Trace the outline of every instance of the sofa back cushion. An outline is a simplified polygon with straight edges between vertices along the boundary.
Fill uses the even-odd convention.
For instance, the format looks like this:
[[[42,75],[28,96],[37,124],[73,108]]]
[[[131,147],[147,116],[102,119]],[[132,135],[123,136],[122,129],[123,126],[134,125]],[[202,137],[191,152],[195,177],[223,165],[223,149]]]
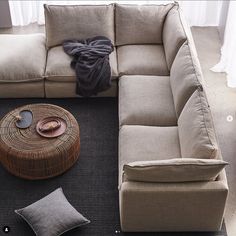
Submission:
[[[178,117],[179,117],[183,108],[187,101],[193,93],[202,83],[201,75],[199,71],[200,71],[200,66],[193,60],[192,53],[191,55],[189,44],[188,46],[187,42],[182,45],[177,54],[174,61],[170,71],[170,81],[174,102],[175,108],[177,116]]]
[[[178,120],[179,136],[181,152],[182,158],[191,158],[212,159],[217,157],[218,153],[218,147],[212,118],[211,113],[206,96],[204,92],[201,88],[198,88],[193,94],[187,102]]]
[[[116,25],[116,45],[139,44],[162,44],[162,37],[163,25],[166,15],[170,9],[174,6],[174,4],[160,5],[141,5],[143,6],[135,5],[123,5],[117,4],[116,7],[115,19]]]
[[[178,11],[178,6],[174,6],[168,13],[163,27],[163,43],[166,56],[166,60],[169,71],[171,67],[175,57],[179,49],[187,39],[184,28],[181,21],[180,14],[179,9]]]
[[[111,3],[111,5],[69,5],[65,6],[59,5],[44,5],[45,13],[46,35],[46,44],[48,48],[62,44],[63,41],[69,39],[83,39],[100,35],[108,37],[114,43],[114,7]]]
[[[212,181],[216,179],[220,172],[228,163],[221,160],[202,159],[184,158],[178,158],[176,159],[161,160],[149,161],[138,161],[130,163],[123,166],[124,175],[123,177],[123,181],[130,181],[153,182],[171,182],[169,183],[178,182],[182,182],[205,181]]]

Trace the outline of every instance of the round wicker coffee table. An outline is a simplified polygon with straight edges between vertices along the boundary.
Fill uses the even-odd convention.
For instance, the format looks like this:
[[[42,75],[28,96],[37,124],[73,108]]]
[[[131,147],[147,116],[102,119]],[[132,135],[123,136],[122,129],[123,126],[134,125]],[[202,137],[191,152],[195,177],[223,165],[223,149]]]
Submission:
[[[61,107],[49,104],[31,104],[15,109],[4,116],[0,122],[0,160],[3,166],[12,174],[22,178],[34,180],[39,179],[44,179],[56,176],[66,171],[75,163],[78,158],[80,150],[80,144],[79,127],[77,122],[73,115]],[[61,136],[54,138],[46,138],[39,135],[36,131],[36,125],[39,120],[50,116],[56,116],[60,117],[66,121],[67,128]],[[16,127],[16,116],[23,110],[30,110],[33,114],[33,120],[31,126],[25,129],[20,129]]]

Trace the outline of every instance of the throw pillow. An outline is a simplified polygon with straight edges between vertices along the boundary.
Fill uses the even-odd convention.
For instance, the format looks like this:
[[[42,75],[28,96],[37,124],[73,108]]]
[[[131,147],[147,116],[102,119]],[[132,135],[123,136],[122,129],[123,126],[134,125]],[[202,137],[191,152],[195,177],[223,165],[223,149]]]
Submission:
[[[179,158],[174,159],[163,160],[145,161],[139,161],[128,163],[123,166],[124,176],[124,180],[134,181],[149,182],[182,182],[205,181],[213,181],[218,176],[220,172],[228,163],[221,160],[211,159],[202,159],[184,158],[186,159]]]
[[[218,153],[218,146],[214,128],[213,121],[211,113],[205,93],[199,87],[193,94],[189,99],[186,104],[178,120],[179,136],[181,150],[181,154],[183,158],[188,158],[213,159],[217,157]]]
[[[58,188],[53,192],[36,202],[26,207],[21,209],[15,210],[15,212],[23,218],[31,227],[37,236],[58,236],[74,228],[90,223],[91,222],[82,215],[69,203],[64,194],[62,188]]]

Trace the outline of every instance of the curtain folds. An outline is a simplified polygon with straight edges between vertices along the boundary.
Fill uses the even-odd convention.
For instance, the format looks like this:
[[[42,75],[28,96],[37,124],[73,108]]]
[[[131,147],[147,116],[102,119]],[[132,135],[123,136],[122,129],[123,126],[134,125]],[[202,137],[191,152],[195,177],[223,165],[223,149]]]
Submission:
[[[30,23],[36,22],[39,24],[44,24],[43,4],[52,4],[57,5],[84,4],[106,4],[114,2],[126,3],[141,4],[166,4],[174,1],[148,1],[150,0],[142,1],[125,1],[121,0],[97,1],[69,1],[31,0],[22,0],[24,1],[16,0],[9,0],[10,9],[12,18],[13,25],[17,26],[21,26],[26,25]],[[178,1],[183,11],[190,26],[217,26],[219,21],[220,9],[221,9],[222,1]]]
[[[44,1],[9,1],[10,13],[11,11],[12,24],[15,26],[22,26],[27,25],[31,23],[37,22],[39,24],[44,24],[44,18],[43,7]]]
[[[214,66],[211,70],[215,72],[223,72],[227,73],[227,85],[230,87],[236,87],[236,13],[236,2],[234,1],[230,1],[229,6],[226,24],[225,32],[224,37],[224,41],[223,45],[221,49],[221,58],[219,63]]]
[[[180,6],[182,9],[184,14],[187,21],[190,26],[218,26],[222,7],[222,2],[224,1],[178,1]]]

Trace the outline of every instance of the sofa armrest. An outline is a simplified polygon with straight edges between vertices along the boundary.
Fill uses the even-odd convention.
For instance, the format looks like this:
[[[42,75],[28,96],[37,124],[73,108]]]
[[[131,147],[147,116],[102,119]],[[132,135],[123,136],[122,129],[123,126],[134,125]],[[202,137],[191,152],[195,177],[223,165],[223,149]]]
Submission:
[[[206,182],[174,183],[155,183],[133,182],[123,182],[120,187],[120,213],[122,230],[127,232],[162,231],[218,231],[221,227],[228,191],[228,187],[224,171],[223,170],[216,181]]]

